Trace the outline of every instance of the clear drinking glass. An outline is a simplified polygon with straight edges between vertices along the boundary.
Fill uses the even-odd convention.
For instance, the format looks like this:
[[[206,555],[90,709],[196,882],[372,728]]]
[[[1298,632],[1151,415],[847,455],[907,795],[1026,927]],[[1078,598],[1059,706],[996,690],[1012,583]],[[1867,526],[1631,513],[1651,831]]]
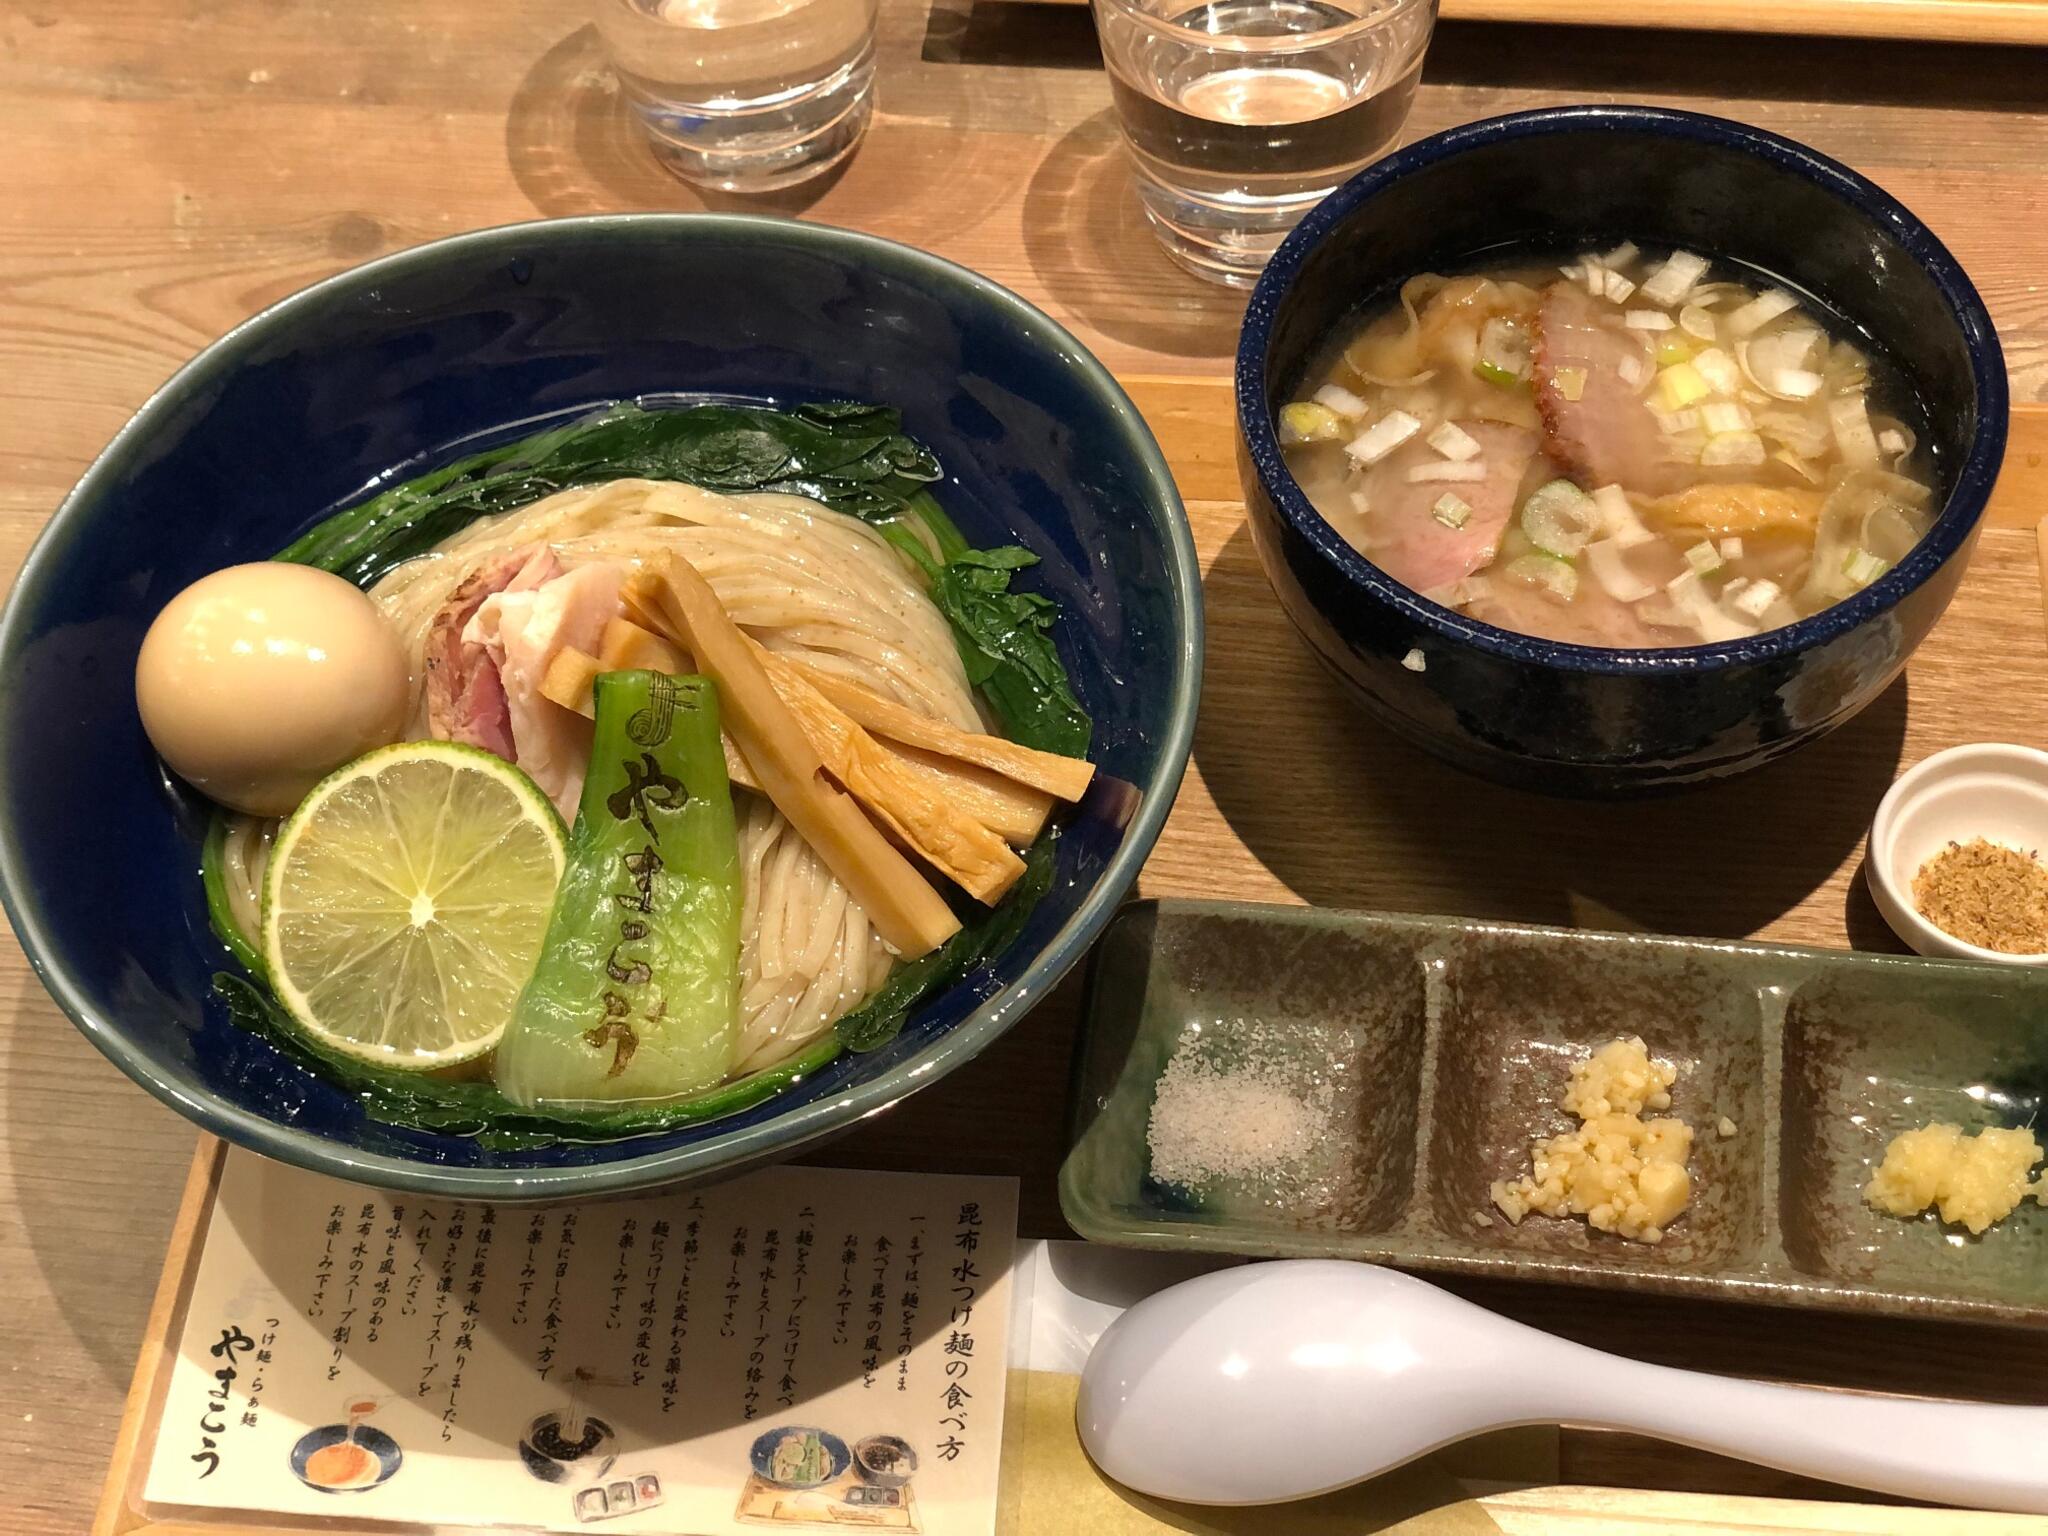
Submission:
[[[1436,14],[1436,0],[1091,0],[1102,50],[1143,209],[1172,258],[1198,275],[1237,287],[1250,285],[1287,232],[1315,202],[1398,142],[1413,99]]]
[[[763,192],[792,185],[830,169],[853,151],[873,114],[876,0],[595,0],[595,19],[621,82],[660,159],[686,181],[736,192]]]

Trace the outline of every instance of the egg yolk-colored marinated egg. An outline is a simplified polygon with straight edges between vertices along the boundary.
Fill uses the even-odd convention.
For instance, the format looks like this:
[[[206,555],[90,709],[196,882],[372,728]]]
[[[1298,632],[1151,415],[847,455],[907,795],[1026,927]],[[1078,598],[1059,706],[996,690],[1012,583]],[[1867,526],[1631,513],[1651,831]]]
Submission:
[[[187,587],[163,609],[145,636],[137,662],[137,698],[145,730],[159,754],[176,773],[211,798],[234,809],[272,817],[290,812],[321,777],[375,747],[397,740],[409,710],[408,664],[397,636],[367,595],[337,576],[303,565],[264,561],[218,570]]]

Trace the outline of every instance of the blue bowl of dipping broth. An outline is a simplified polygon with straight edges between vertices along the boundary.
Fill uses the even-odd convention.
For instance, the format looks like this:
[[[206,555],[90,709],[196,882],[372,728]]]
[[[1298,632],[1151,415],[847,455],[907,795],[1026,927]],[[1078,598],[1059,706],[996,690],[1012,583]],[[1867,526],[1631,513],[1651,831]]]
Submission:
[[[1981,299],[1954,257],[1910,211],[1866,178],[1798,143],[1728,120],[1646,106],[1576,106],[1512,114],[1436,134],[1382,160],[1334,192],[1283,243],[1252,294],[1235,365],[1241,472],[1257,552],[1278,599],[1306,641],[1376,721],[1449,762],[1492,780],[1581,797],[1653,791],[1722,779],[1782,757],[1852,718],[1889,686],[1955,594],[2004,453],[2009,405],[2002,351]],[[1678,248],[1763,271],[1848,326],[1918,400],[1940,513],[1912,553],[1850,599],[1791,624],[1737,640],[1675,648],[1611,649],[1535,638],[1471,619],[1398,583],[1342,538],[1310,503],[1283,460],[1275,416],[1303,389],[1332,338],[1388,302],[1407,277],[1607,248],[1627,239],[1648,250]]]
[[[289,1163],[366,1184],[462,1200],[585,1198],[724,1174],[783,1158],[938,1080],[1018,1022],[1078,960],[1132,884],[1173,801],[1189,753],[1203,649],[1199,574],[1188,522],[1158,447],[1127,396],[1074,338],[1037,309],[978,275],[906,246],[809,223],[724,215],[628,215],[543,222],[467,234],[395,254],[319,283],[244,322],[181,369],[124,427],[52,517],[0,618],[0,896],[38,976],[76,1025],[120,1070],[206,1130]],[[1004,951],[917,1007],[896,1039],[868,1053],[843,1052],[767,1100],[720,1119],[636,1138],[506,1150],[474,1137],[403,1129],[368,1117],[352,1095],[231,1022],[210,983],[233,962],[209,929],[198,866],[208,808],[163,769],[140,728],[133,681],[141,636],[167,600],[203,573],[270,555],[397,469],[400,478],[620,400],[681,404],[701,396],[783,404],[848,398],[892,406],[944,467],[938,499],[974,545],[1024,544],[1041,558],[1016,584],[1057,602],[1056,645],[1093,726],[1094,787],[1066,819],[1051,888]]]

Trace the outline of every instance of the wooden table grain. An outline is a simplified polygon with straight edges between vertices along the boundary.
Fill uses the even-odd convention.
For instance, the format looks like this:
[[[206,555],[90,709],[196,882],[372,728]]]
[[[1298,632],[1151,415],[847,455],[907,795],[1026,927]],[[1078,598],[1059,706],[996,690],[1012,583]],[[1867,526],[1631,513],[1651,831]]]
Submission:
[[[0,580],[8,585],[47,515],[99,447],[177,364],[256,308],[342,266],[444,233],[541,216],[707,205],[659,171],[629,131],[591,30],[574,0],[306,3],[277,0],[12,0],[0,15]],[[880,115],[867,145],[826,184],[744,205],[872,229],[962,260],[1047,307],[1121,375],[1162,379],[1144,395],[1164,430],[1213,431],[1202,394],[1171,387],[1226,371],[1240,301],[1185,278],[1153,248],[1127,190],[1087,14],[1002,0],[884,0]],[[1419,133],[1513,108],[1574,100],[1643,100],[1723,112],[1800,138],[1874,176],[1926,217],[1978,280],[2004,336],[2017,400],[2048,401],[2048,54],[1990,48],[1446,24],[1431,52],[1412,127]],[[55,1009],[9,938],[0,942],[0,1350],[10,1381],[0,1439],[11,1482],[3,1526],[27,1536],[85,1529],[195,1137],[98,1057]],[[1299,648],[1270,630],[1215,641],[1196,775],[1144,884],[1153,893],[1230,886],[1280,899],[1554,918],[1562,887],[1526,866],[1480,858],[1499,826],[1453,823],[1424,855],[1433,878],[1392,882],[1375,850],[1315,836],[1307,817],[1342,819],[1358,785],[1321,753],[1358,731],[1333,697],[1283,794],[1220,727],[1277,676],[1305,689]],[[1475,1285],[1481,1300],[1569,1335],[1623,1343],[1655,1358],[1780,1377],[2024,1397],[2043,1379],[2048,1339]],[[1058,1230],[1052,1187],[1077,992],[1071,983],[980,1060],[831,1149],[834,1161],[1020,1173],[1028,1231]],[[1743,873],[1685,907],[1650,889],[1591,893],[1639,919],[1701,931],[1879,943],[1834,860],[1791,846],[1748,848]],[[1260,590],[1226,483],[1190,492],[1213,602]],[[1617,1443],[1575,1476],[1764,1491],[1784,1479]],[[1851,813],[1880,787],[1867,752],[1817,750]],[[1912,736],[1911,705],[1901,696],[1860,729],[1880,760]]]

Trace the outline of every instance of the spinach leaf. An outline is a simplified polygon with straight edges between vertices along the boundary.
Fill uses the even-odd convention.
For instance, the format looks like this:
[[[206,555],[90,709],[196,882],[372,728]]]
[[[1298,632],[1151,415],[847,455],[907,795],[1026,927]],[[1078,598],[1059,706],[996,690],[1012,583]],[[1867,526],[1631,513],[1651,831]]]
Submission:
[[[991,550],[969,550],[952,559],[932,577],[931,597],[949,622],[969,681],[982,690],[1011,739],[1041,750],[1079,758],[1087,755],[1092,722],[1073,695],[1049,631],[1058,609],[1046,596],[1010,590],[1011,574],[1036,563],[1037,555],[1012,545]]]
[[[677,480],[727,492],[778,491],[810,496],[833,508],[874,522],[900,516],[941,470],[930,452],[900,432],[900,414],[885,407],[832,402],[785,411],[738,405],[705,405],[664,411],[623,404],[417,477],[332,516],[281,552],[278,558],[322,567],[366,587],[404,560],[425,552],[479,517],[504,512],[574,485],[624,478]]]

